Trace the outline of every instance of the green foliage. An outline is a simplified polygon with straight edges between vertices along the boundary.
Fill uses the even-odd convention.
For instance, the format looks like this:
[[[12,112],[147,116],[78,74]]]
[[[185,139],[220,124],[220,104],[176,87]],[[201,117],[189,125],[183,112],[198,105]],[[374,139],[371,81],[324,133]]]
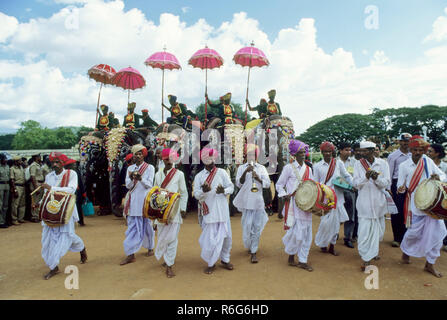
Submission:
[[[239,119],[245,121],[245,109],[242,108],[241,104],[231,102],[234,108],[236,116]],[[202,103],[200,105],[195,108],[195,112],[199,119],[199,121],[204,121],[205,117],[205,105],[206,104]],[[247,122],[253,119],[248,111],[247,118]],[[221,101],[215,100],[217,101],[211,101],[211,103],[216,104],[220,102]],[[210,110],[209,105],[207,111],[209,114]]]
[[[7,134],[0,136],[0,150],[9,150],[13,147],[11,145],[14,138],[15,134]]]

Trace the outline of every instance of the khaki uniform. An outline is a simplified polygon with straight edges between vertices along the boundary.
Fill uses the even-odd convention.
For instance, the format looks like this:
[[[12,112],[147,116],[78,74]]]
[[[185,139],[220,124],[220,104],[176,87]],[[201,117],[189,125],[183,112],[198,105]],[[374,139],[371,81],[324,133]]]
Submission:
[[[46,175],[52,171],[48,165],[47,164],[43,164],[45,165],[42,165],[42,173],[45,180]]]
[[[25,173],[23,167],[18,167],[14,165],[10,169],[10,178],[15,181],[15,186],[19,197],[12,199],[12,209],[11,213],[13,222],[22,221],[24,220],[26,204],[25,201]],[[14,196],[14,190],[11,190],[11,191]]]
[[[0,225],[7,223],[6,222],[6,216],[8,208],[9,197],[10,185],[9,187],[10,174],[10,170],[9,166],[5,164],[4,166],[0,164]]]
[[[35,178],[35,179],[37,183],[37,187],[39,187],[44,181],[43,169],[41,165],[36,162],[33,162],[30,166],[29,170],[30,172],[30,176]],[[41,187],[32,197],[32,203],[37,204],[40,202],[43,196],[44,192],[44,191]],[[32,219],[39,219],[39,209],[37,206],[35,209],[31,209]],[[30,192],[32,193],[35,189],[33,184],[31,180],[30,185]]]

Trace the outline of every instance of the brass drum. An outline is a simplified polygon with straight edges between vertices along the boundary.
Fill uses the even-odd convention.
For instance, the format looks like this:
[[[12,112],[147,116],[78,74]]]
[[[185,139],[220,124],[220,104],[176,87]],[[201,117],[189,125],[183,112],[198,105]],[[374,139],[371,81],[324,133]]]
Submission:
[[[415,206],[420,210],[433,218],[438,219],[447,219],[447,184],[436,180],[430,179],[426,179],[416,189],[414,198]]]
[[[321,184],[312,180],[304,180],[299,186],[296,191],[295,196],[295,202],[298,207],[305,212],[309,212],[318,216],[323,216],[329,213],[336,205],[336,198],[335,191],[331,188],[323,184]]]

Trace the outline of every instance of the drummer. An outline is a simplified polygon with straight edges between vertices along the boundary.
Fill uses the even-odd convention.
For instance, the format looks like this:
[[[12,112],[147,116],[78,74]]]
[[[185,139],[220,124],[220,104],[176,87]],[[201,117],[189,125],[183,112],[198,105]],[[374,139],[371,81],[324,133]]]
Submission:
[[[313,271],[312,267],[308,265],[308,256],[312,241],[312,214],[309,212],[304,212],[296,206],[294,199],[294,193],[300,183],[306,179],[313,179],[312,170],[304,162],[309,146],[298,140],[291,140],[289,144],[289,151],[294,160],[292,163],[288,163],[283,169],[276,184],[276,189],[278,192],[278,197],[282,197],[285,201],[283,212],[284,220],[284,227],[286,233],[282,240],[285,246],[285,252],[289,255],[288,262],[289,266],[297,266],[308,271]],[[298,255],[298,265],[295,261],[295,255]]]
[[[173,212],[171,213],[174,217],[171,223],[166,224],[155,221],[158,232],[158,237],[157,246],[155,252],[155,256],[159,261],[162,256],[164,260],[163,266],[166,267],[166,274],[168,278],[173,278],[175,274],[172,269],[175,261],[178,243],[178,236],[181,224],[183,223],[182,216],[185,216],[186,212],[188,198],[188,194],[185,181],[184,173],[174,167],[173,163],[178,160],[178,153],[171,149],[167,148],[162,150],[161,157],[164,163],[164,168],[158,170],[155,176],[154,186],[158,186],[171,192],[180,193],[180,204],[177,212]]]
[[[436,165],[430,158],[425,155],[429,145],[422,137],[415,135],[410,139],[409,146],[411,154],[411,158],[400,164],[399,171],[399,176],[397,184],[399,193],[407,192],[404,208],[405,221],[407,226],[407,230],[405,234],[400,247],[403,253],[402,258],[402,264],[410,264],[410,256],[415,257],[425,257],[426,259],[424,270],[432,274],[436,277],[442,277],[441,273],[437,271],[434,267],[436,260],[440,255],[440,251],[443,244],[443,240],[447,235],[447,231],[443,221],[435,219],[419,210],[415,205],[414,196],[416,187],[423,181],[430,178],[436,180],[446,181],[446,176]]]
[[[125,253],[127,256],[119,265],[124,265],[129,263],[136,262],[135,253],[139,251],[142,246],[148,250],[147,256],[153,256],[154,240],[155,234],[150,220],[142,216],[143,208],[145,197],[148,192],[153,185],[154,173],[154,167],[143,160],[147,155],[147,148],[140,144],[132,146],[131,150],[133,155],[134,163],[128,167],[125,181],[127,189],[129,189],[125,202],[123,215],[127,217],[127,230],[125,234],[126,237],[123,243]]]
[[[336,208],[331,210],[328,214],[322,216],[319,228],[315,237],[315,244],[320,247],[322,252],[338,256],[338,254],[335,250],[335,246],[341,223],[350,220],[344,206],[344,198],[343,191],[335,187],[335,191],[337,199]],[[332,156],[335,151],[335,147],[332,143],[325,141],[320,146],[320,150],[323,155],[323,159],[314,166],[314,180],[329,187],[334,188],[334,178],[341,177],[351,185],[353,184],[353,180],[351,176],[345,168],[344,164]]]
[[[384,160],[374,156],[376,144],[372,142],[367,141],[359,143],[362,154],[362,158],[354,164],[354,185],[358,190],[357,204],[359,225],[358,232],[358,249],[360,256],[363,261],[361,268],[364,271],[371,261],[379,259],[379,245],[383,238],[385,230],[385,215],[388,211],[387,202],[384,192],[391,182],[388,163]]]

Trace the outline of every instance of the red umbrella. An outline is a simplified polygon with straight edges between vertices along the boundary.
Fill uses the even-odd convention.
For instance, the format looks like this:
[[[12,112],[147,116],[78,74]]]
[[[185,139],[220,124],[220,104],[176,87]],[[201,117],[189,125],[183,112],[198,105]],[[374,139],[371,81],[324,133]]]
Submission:
[[[90,79],[94,79],[96,82],[100,82],[101,84],[98,96],[97,108],[95,126],[93,127],[96,127],[98,119],[99,107],[100,96],[101,90],[103,85],[110,84],[111,84],[111,79],[116,73],[115,69],[112,67],[106,64],[99,64],[94,66],[88,70],[88,74]]]
[[[211,49],[210,50],[207,46],[203,49],[199,50],[189,59],[188,64],[198,68],[206,70],[206,81],[205,94],[207,94],[207,70],[209,69],[218,68],[223,65],[223,59],[215,50]],[[207,121],[207,102],[205,99],[205,121]]]
[[[182,69],[177,59],[173,54],[167,52],[165,47],[163,52],[157,52],[153,54],[145,61],[145,65],[150,66],[153,68],[157,68],[162,70],[162,105],[164,100],[164,70],[166,69],[170,70],[177,69]],[[162,122],[164,122],[164,110],[163,105],[162,108]]]
[[[111,79],[111,83],[116,86],[128,90],[128,103],[130,99],[130,90],[134,90],[142,88],[146,85],[146,81],[139,71],[129,66],[130,67],[122,69],[115,74]]]
[[[252,67],[257,67],[268,66],[269,62],[264,53],[259,49],[254,47],[254,43],[252,42],[250,47],[245,47],[241,49],[234,55],[233,59],[235,63],[240,65],[244,67],[245,66],[249,66],[248,72],[247,89],[246,96],[246,100],[248,100],[249,81],[250,77],[250,71]],[[245,120],[245,124],[247,121],[247,110],[248,104],[246,103]]]

